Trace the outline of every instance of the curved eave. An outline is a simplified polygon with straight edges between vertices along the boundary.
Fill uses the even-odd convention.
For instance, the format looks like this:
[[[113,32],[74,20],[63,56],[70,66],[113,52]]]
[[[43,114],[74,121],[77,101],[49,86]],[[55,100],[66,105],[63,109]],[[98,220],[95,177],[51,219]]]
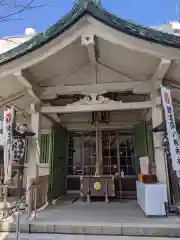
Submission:
[[[64,17],[56,23],[43,32],[38,34],[31,39],[16,47],[0,55],[0,65],[4,65],[4,64],[22,56],[39,48],[54,39],[69,28],[74,24],[82,17],[86,14],[88,14],[99,21],[117,30],[138,38],[156,43],[176,48],[180,48],[180,37],[166,33],[140,25],[131,22],[120,18],[112,14],[92,3],[90,3],[85,6],[79,5],[75,5],[71,11]]]

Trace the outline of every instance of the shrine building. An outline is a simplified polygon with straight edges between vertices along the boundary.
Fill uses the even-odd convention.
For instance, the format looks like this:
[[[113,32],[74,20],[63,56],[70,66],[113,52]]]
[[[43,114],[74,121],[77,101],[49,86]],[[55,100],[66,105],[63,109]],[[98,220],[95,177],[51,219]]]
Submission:
[[[170,88],[176,119],[180,118],[180,37],[178,36],[140,25],[120,18],[103,9],[101,1],[85,0],[80,0],[75,2],[71,9],[64,17],[41,33],[34,34],[30,39],[0,55],[0,108],[14,106],[17,113],[17,121],[27,126],[36,135],[28,137],[23,184],[24,191],[29,185],[31,179],[40,176],[48,175],[49,195],[52,199],[60,197],[61,195],[76,194],[82,197],[88,197],[91,186],[88,180],[93,178],[94,191],[99,191],[103,184],[103,190],[108,196],[117,198],[136,198],[136,182],[139,169],[139,158],[147,156],[149,160],[152,173],[156,175],[158,182],[168,185],[169,180],[166,161],[162,144],[162,133],[153,133],[152,129],[161,124],[163,120],[161,95],[159,90],[161,85]],[[118,179],[123,177],[123,181],[120,187]]]

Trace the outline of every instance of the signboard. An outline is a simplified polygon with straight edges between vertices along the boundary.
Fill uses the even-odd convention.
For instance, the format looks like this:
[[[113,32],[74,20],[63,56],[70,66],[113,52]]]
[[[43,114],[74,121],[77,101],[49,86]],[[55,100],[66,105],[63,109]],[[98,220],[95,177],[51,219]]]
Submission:
[[[5,183],[11,180],[12,176],[12,166],[13,158],[12,153],[13,135],[15,120],[15,111],[13,107],[9,108],[6,108],[4,111],[3,131],[4,143],[4,179]]]
[[[147,156],[142,157],[138,158],[140,159],[140,166],[141,174],[144,175],[148,175],[149,173],[149,157]]]
[[[167,136],[169,143],[169,149],[171,154],[172,164],[173,170],[177,170],[176,171],[180,170],[180,146],[179,137],[176,128],[176,126],[172,101],[170,90],[164,87],[161,87],[161,92],[163,105],[164,109],[165,117],[167,132]]]
[[[15,164],[20,163],[18,162],[24,158],[25,150],[25,139],[21,138],[14,138],[13,141],[12,148],[12,152],[13,164]]]

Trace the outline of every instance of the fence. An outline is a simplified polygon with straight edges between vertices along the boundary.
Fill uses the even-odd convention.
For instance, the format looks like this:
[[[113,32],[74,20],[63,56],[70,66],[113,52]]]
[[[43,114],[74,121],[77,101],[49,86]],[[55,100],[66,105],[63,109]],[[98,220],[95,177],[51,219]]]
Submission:
[[[35,179],[31,179],[31,186],[33,182],[34,183],[33,187],[30,192],[29,201],[29,207],[28,212],[29,210],[29,216],[31,215],[34,210],[36,215],[36,210],[40,208],[45,205],[48,201],[48,181],[49,177],[48,175],[44,176],[40,176]]]

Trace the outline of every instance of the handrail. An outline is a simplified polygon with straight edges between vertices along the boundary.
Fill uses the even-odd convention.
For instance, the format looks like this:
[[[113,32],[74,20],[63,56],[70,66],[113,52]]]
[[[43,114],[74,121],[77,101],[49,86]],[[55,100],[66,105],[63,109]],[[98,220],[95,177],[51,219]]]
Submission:
[[[29,192],[30,191],[32,190],[35,185],[36,187],[36,184],[34,180],[26,191],[25,193],[19,202],[19,203],[16,207],[12,215],[14,215],[17,211],[16,226],[16,240],[19,240],[20,239],[19,235],[20,237],[20,231],[23,224],[20,224],[20,213],[19,215],[20,211],[20,206],[22,202],[25,198]],[[28,220],[30,217],[28,212],[28,214]]]
[[[17,213],[16,220],[16,240],[19,240],[20,238],[20,230],[23,224],[20,224],[20,208],[21,204],[29,192],[30,191],[32,190],[35,185],[36,187],[36,183],[34,180],[26,191],[24,195],[23,195],[15,208],[11,213],[12,214],[8,214],[8,216],[4,216],[1,220],[5,219],[10,216],[14,216],[15,214],[16,213]],[[28,213],[28,217],[29,219],[29,215]]]
[[[15,211],[10,212],[12,213],[7,216],[3,216],[5,217],[1,218],[1,220],[5,219],[10,216],[14,216],[14,214],[15,214],[17,210],[19,210],[21,204],[31,189],[36,185],[35,181],[32,182],[32,183],[26,191],[25,193],[21,198],[14,210]]]
[[[25,193],[21,198],[13,213],[12,214],[13,216],[18,209],[19,209],[21,204],[31,189],[36,185],[35,181],[32,182],[32,183],[26,191]]]
[[[4,206],[4,214],[3,218],[0,219],[2,220],[8,218],[6,217],[14,216],[16,213],[16,239],[19,240],[20,238],[20,230],[22,225],[24,225],[24,223],[22,224],[20,224],[20,211],[21,203],[23,202],[29,192],[28,206],[28,210],[27,219],[31,219],[32,213],[35,213],[35,216],[33,217],[36,217],[36,213],[38,207],[39,208],[43,206],[48,202],[47,195],[48,189],[47,185],[48,183],[47,178],[48,180],[48,175],[44,175],[46,176],[39,176],[33,179],[32,180],[29,187],[28,188],[17,204],[13,209],[12,207],[12,212],[8,211],[8,214],[6,214],[8,209],[6,203],[6,206]],[[0,164],[0,169],[5,166]],[[3,187],[7,187],[8,186],[4,184]],[[44,187],[45,185],[45,189]]]

